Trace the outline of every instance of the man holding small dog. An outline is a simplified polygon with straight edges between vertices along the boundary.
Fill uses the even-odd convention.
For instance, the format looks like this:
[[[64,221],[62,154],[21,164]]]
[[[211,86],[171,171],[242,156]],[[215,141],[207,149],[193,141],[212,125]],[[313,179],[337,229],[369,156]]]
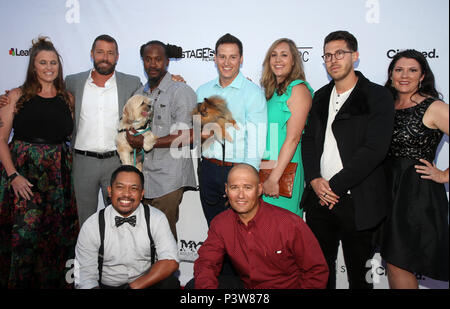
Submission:
[[[205,217],[209,226],[212,219],[218,214],[226,209],[225,185],[227,176],[232,166],[238,163],[247,163],[259,170],[262,154],[265,148],[267,125],[267,109],[265,97],[263,91],[256,85],[243,76],[240,72],[240,67],[243,62],[243,49],[241,41],[230,34],[226,34],[217,41],[215,49],[215,62],[218,69],[219,77],[199,87],[197,91],[198,102],[203,102],[205,98],[217,95],[226,100],[227,106],[237,123],[239,130],[230,125],[227,131],[232,136],[233,141],[224,140],[220,141],[216,139],[211,145],[202,149],[202,161],[199,171],[200,197]]]
[[[140,53],[149,81],[135,93],[151,98],[154,109],[151,130],[158,138],[152,150],[145,154],[143,173],[145,177],[145,196],[143,203],[155,207],[166,214],[173,236],[177,239],[176,225],[179,214],[179,206],[186,188],[196,188],[196,183],[192,159],[190,153],[190,145],[187,141],[183,146],[177,141],[185,135],[188,141],[192,124],[191,112],[197,106],[197,99],[194,90],[184,83],[174,81],[171,74],[167,71],[170,58],[182,58],[182,48],[157,41],[151,41],[141,46]],[[133,136],[127,131],[127,140],[133,148],[142,148],[143,142],[143,136]]]

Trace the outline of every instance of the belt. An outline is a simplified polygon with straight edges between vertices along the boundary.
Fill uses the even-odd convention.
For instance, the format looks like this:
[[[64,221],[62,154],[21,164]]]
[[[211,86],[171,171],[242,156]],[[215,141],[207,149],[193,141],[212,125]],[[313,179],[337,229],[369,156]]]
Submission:
[[[206,160],[216,165],[221,166],[225,166],[230,167],[239,163],[228,162],[215,159],[211,158],[202,157],[203,160]]]
[[[57,141],[51,140],[47,140],[42,138],[30,137],[25,137],[15,136],[14,135],[13,140],[23,141],[24,142],[38,144],[61,144],[65,142],[64,140]]]
[[[111,151],[103,153],[92,152],[88,151],[84,151],[76,149],[74,149],[74,152],[81,155],[93,157],[100,159],[105,159],[113,157],[117,155],[117,151]]]

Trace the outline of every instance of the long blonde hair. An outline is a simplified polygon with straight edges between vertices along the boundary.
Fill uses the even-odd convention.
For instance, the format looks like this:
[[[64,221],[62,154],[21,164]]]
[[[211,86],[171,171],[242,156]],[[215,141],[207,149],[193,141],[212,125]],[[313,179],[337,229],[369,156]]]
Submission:
[[[295,42],[290,39],[286,38],[282,38],[275,41],[270,47],[265,57],[263,64],[263,69],[261,81],[260,80],[261,85],[264,89],[266,98],[268,100],[272,97],[275,91],[280,95],[285,92],[288,85],[293,81],[299,79],[306,81],[305,76],[302,59],[295,43]],[[287,43],[293,59],[293,67],[289,75],[281,84],[277,84],[276,78],[270,67],[270,61],[271,55],[273,51],[280,43]]]

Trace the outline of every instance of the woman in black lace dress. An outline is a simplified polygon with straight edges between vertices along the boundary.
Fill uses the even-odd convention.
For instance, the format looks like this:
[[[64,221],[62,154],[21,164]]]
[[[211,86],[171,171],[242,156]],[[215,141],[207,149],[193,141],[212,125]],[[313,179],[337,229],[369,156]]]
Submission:
[[[442,171],[436,168],[433,162],[437,148],[444,133],[448,135],[449,129],[449,106],[439,99],[439,94],[435,88],[433,73],[422,53],[414,50],[406,50],[397,54],[393,59],[388,70],[389,78],[385,86],[391,90],[394,96],[396,113],[393,137],[385,165],[392,196],[392,206],[388,211],[388,216],[381,230],[381,256],[386,261],[389,284],[391,288],[418,288],[417,275],[422,275],[439,280],[448,281],[449,248],[448,203],[444,183],[449,182],[449,169]]]

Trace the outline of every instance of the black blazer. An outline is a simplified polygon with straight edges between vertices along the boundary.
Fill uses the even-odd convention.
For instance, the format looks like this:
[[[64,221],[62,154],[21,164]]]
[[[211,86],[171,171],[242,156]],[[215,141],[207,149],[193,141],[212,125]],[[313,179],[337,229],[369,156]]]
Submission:
[[[391,94],[386,88],[371,82],[363,76],[360,72],[356,71],[358,81],[354,89],[336,116],[332,124],[332,130],[336,139],[343,166],[342,170],[332,177],[329,181],[331,189],[340,196],[351,190],[355,206],[355,221],[357,230],[362,230],[374,227],[385,217],[388,197],[385,175],[381,165],[387,153],[393,132],[394,112],[394,102]],[[320,171],[320,160],[323,152],[329,105],[331,93],[334,86],[334,80],[315,93],[307,125],[302,138],[302,155],[307,187],[302,200],[303,206],[307,213],[308,207],[317,206],[318,200],[311,186],[310,181],[321,176]]]

